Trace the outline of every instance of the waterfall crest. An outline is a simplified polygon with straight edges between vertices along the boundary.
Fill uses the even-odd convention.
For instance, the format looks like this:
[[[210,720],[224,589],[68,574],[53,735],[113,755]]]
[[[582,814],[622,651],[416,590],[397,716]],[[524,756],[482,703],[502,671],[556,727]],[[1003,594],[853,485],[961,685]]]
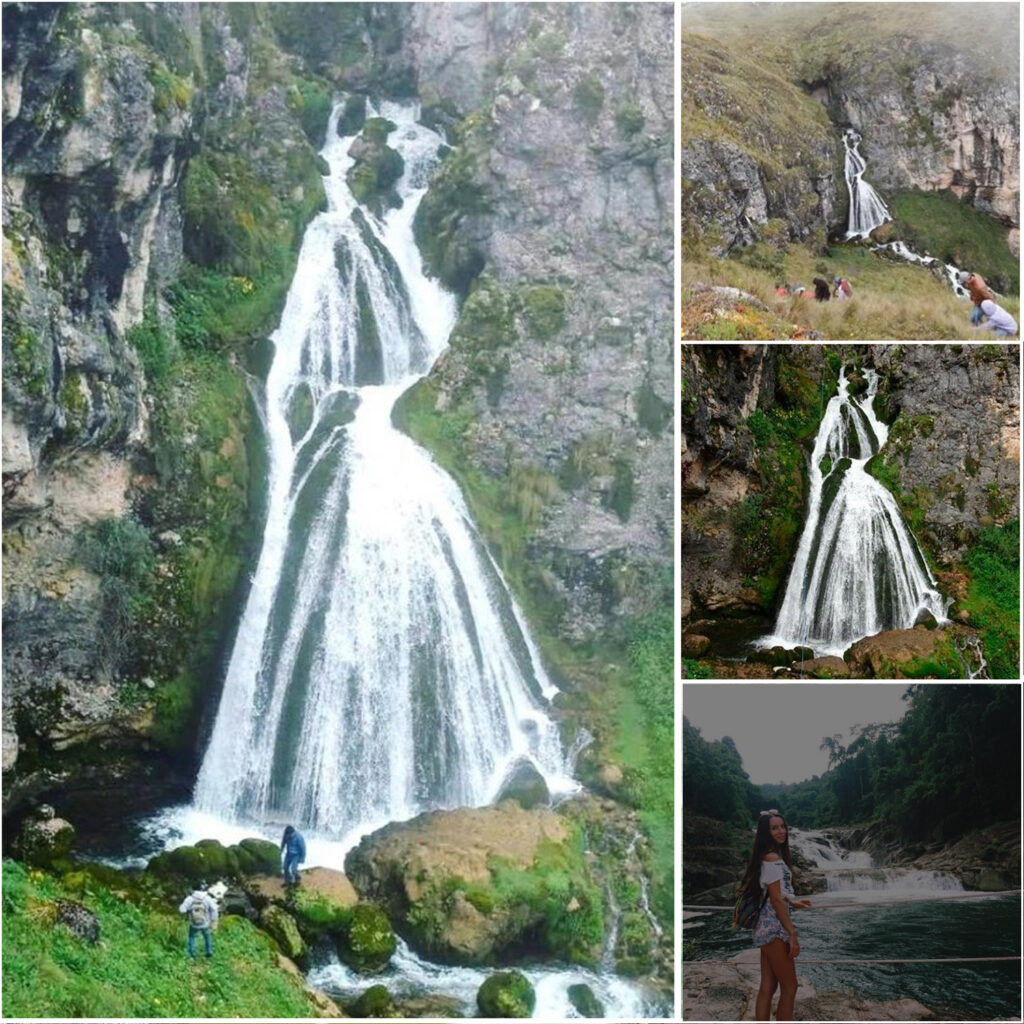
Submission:
[[[920,549],[892,494],[866,471],[866,463],[885,446],[888,428],[876,417],[872,407],[879,381],[874,369],[863,370],[868,386],[863,398],[849,395],[849,381],[840,370],[837,395],[830,399],[819,429],[809,468],[810,489],[808,513],[773,635],[760,639],[758,646],[809,646],[818,655],[841,655],[854,641],[887,630],[913,627],[920,613],[927,612],[943,623],[947,607]]]
[[[843,140],[845,151],[845,178],[848,190],[850,203],[848,229],[845,235],[846,239],[867,238],[873,230],[891,218],[890,214],[884,202],[871,185],[862,179],[867,164],[857,149],[862,136],[851,128],[843,133]]]
[[[325,183],[329,207],[308,227],[279,329],[273,335],[275,354],[266,387],[266,423],[269,450],[268,513],[262,548],[234,646],[212,737],[197,781],[195,806],[228,821],[266,823],[288,819],[322,836],[351,841],[372,828],[430,809],[480,805],[492,800],[511,765],[530,758],[557,793],[573,786],[546,700],[554,691],[499,573],[480,541],[458,488],[424,451],[391,426],[391,406],[443,350],[455,318],[454,300],[423,275],[411,223],[441,146],[441,137],[416,122],[416,107],[386,104],[380,112],[398,125],[387,142],[403,156],[402,207],[379,220],[358,204],[346,185],[351,139],[337,136],[338,108],[332,113],[322,154],[331,168]]]

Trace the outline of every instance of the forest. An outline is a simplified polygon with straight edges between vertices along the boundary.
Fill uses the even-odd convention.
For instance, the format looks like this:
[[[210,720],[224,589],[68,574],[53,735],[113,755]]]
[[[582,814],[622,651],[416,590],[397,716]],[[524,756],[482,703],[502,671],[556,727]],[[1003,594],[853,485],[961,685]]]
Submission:
[[[734,824],[748,825],[761,807],[778,806],[791,826],[814,828],[861,823],[879,823],[891,838],[903,842],[926,840],[951,841],[970,831],[1017,816],[1020,798],[1019,687],[979,684],[973,685],[911,685],[903,696],[909,709],[898,723],[875,723],[856,727],[846,739],[840,734],[822,737],[821,748],[829,753],[829,768],[824,774],[798,783],[755,786],[743,769],[741,756],[730,737],[709,743],[684,716],[683,755],[683,810]]]

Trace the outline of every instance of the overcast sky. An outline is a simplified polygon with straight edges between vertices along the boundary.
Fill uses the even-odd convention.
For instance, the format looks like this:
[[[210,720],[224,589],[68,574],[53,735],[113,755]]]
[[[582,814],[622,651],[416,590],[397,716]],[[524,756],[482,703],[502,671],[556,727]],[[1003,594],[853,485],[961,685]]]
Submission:
[[[729,735],[735,743],[751,781],[756,784],[803,781],[828,769],[827,753],[818,749],[823,737],[842,733],[845,745],[851,726],[900,720],[908,706],[901,698],[909,683],[879,684],[860,682],[853,684],[824,683],[792,684],[770,683],[748,684],[688,682],[683,686],[683,715],[700,730],[704,740],[715,741]]]

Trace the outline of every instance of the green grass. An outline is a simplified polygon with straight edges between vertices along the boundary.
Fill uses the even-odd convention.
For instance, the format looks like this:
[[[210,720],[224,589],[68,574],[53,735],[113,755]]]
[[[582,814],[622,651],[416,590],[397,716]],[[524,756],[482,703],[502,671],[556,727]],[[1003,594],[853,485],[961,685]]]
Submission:
[[[298,980],[277,967],[274,942],[241,917],[224,918],[215,936],[215,957],[190,963],[185,952],[186,927],[175,906],[164,909],[142,907],[118,892],[95,883],[82,894],[67,892],[55,878],[39,871],[27,872],[19,863],[3,861],[3,942],[4,1015],[14,1017],[112,1017],[116,1018],[307,1017],[314,1011]],[[100,942],[92,947],[55,923],[55,899],[76,899],[97,915],[101,930]]]
[[[747,332],[740,337],[787,339],[811,330],[820,332],[825,339],[862,341],[866,339],[998,341],[997,337],[969,324],[970,303],[955,296],[947,284],[919,266],[888,260],[858,245],[833,246],[822,256],[801,245],[789,245],[782,255],[782,271],[769,271],[735,258],[697,257],[683,260],[683,281],[738,287],[767,305],[769,313],[747,310],[747,319],[754,318],[772,334]],[[831,280],[835,274],[849,279],[855,293],[851,301],[818,303],[812,299],[775,296],[775,285],[780,280],[808,286],[816,275]],[[684,339],[705,338],[716,322],[736,319],[731,313],[696,326],[688,315],[688,303],[696,306],[701,297],[684,289],[683,302]],[[1018,297],[1004,296],[999,303],[1019,321],[1020,305]]]
[[[1019,678],[1019,569],[1020,561],[1019,538],[1019,519],[982,530],[966,559],[970,580],[967,597],[963,604],[970,614],[972,622],[981,630],[983,647],[993,678],[1012,679]]]
[[[916,251],[980,274],[993,289],[1005,295],[1018,294],[1020,264],[1007,247],[1005,226],[959,200],[949,192],[928,193],[915,190],[893,194],[887,200],[894,219],[891,237],[902,239]]]

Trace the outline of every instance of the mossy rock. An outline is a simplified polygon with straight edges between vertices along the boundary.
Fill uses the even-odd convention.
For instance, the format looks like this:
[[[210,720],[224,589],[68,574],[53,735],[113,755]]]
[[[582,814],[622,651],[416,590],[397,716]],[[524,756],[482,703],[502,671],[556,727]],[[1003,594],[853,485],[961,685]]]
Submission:
[[[279,869],[280,857],[277,846],[265,840],[248,838],[237,845],[225,847],[215,839],[203,839],[193,846],[183,846],[160,854],[150,860],[146,870],[161,879],[181,879],[193,884],[206,880],[210,881],[224,877],[235,877],[260,873],[274,873]]]
[[[582,1018],[603,1018],[605,1014],[604,1007],[588,984],[571,984],[566,991],[570,1003]]]
[[[495,803],[499,803],[505,800],[513,800],[526,810],[550,804],[550,794],[544,778],[531,761],[527,758],[520,758],[512,765],[505,778]]]
[[[321,893],[311,891],[305,886],[296,888],[290,907],[300,931],[308,941],[316,941],[324,936],[331,936],[336,940],[343,939],[347,934],[353,915],[353,909],[333,902]]]
[[[517,971],[495,973],[484,981],[477,993],[477,1003],[481,1016],[487,1018],[530,1018],[536,1004],[536,997],[533,987],[525,976]]]
[[[547,339],[558,333],[566,325],[566,302],[564,293],[558,287],[547,285],[540,285],[526,288],[522,290],[523,315],[531,334],[538,339]]]
[[[281,862],[280,848],[275,844],[267,840],[256,838],[245,838],[237,844],[240,850],[250,855],[253,859],[255,867],[252,873],[275,873],[279,870]]]
[[[397,940],[387,915],[378,907],[372,904],[358,904],[351,912],[344,940],[338,944],[338,957],[360,972],[370,974],[379,972],[387,966],[397,947]]]
[[[363,127],[366,117],[366,108],[367,102],[365,94],[355,94],[346,98],[342,112],[339,117],[337,128],[339,136],[345,137],[357,134]]]
[[[14,851],[19,858],[28,864],[41,867],[49,867],[58,865],[66,860],[74,844],[76,832],[73,826],[62,818],[51,817],[45,820],[32,820],[25,822],[14,844]]]
[[[308,958],[308,948],[300,933],[295,920],[287,911],[271,903],[260,912],[259,920],[260,928],[273,938],[284,955],[302,966]]]
[[[396,124],[388,119],[381,117],[365,118],[362,128],[361,134],[366,141],[372,143],[386,144],[388,136],[397,128]]]
[[[356,1002],[348,1008],[351,1015],[358,1018],[379,1018],[391,1016],[394,1008],[391,995],[387,987],[380,984],[372,986],[362,993]]]

